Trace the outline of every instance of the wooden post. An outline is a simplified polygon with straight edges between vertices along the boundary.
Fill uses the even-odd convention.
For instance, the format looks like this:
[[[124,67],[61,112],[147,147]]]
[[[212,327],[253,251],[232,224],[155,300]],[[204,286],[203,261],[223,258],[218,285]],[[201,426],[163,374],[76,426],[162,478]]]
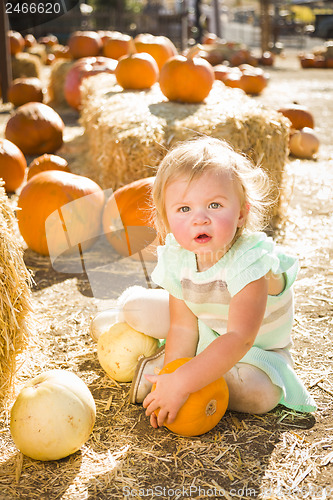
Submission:
[[[213,0],[214,13],[215,21],[215,25],[216,29],[215,33],[217,36],[217,37],[221,38],[222,35],[221,30],[221,20],[220,15],[219,0]]]
[[[0,70],[1,84],[2,98],[3,102],[8,102],[7,97],[7,92],[12,80],[11,58],[10,57],[9,42],[7,37],[8,27],[8,20],[7,15],[5,9],[5,1],[0,0]]]
[[[271,39],[271,22],[269,12],[270,4],[270,0],[260,0],[260,16],[261,38],[261,48],[262,52],[269,50],[269,46]]]

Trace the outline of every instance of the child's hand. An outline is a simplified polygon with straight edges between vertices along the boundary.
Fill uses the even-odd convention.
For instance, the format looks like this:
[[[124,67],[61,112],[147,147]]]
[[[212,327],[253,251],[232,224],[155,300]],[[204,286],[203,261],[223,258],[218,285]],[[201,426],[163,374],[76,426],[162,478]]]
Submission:
[[[184,389],[178,376],[176,376],[172,373],[158,376],[154,375],[144,375],[151,383],[156,383],[156,387],[154,391],[150,392],[143,401],[143,407],[146,408],[146,415],[150,417],[150,422],[152,426],[156,428],[163,425],[165,421],[170,424],[174,421],[179,410],[188,398],[189,394]],[[156,418],[154,411],[159,408],[159,413]]]

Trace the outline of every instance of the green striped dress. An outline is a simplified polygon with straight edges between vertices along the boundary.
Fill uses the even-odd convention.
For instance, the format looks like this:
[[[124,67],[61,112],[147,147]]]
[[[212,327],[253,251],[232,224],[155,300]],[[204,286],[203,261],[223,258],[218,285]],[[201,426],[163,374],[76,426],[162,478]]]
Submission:
[[[298,272],[298,264],[296,259],[281,252],[272,239],[262,232],[241,235],[228,252],[212,267],[202,272],[198,272],[195,254],[182,248],[171,233],[167,235],[165,245],[158,247],[158,262],[152,274],[152,280],[178,299],[184,300],[188,307],[198,317],[199,340],[196,353],[200,352],[218,336],[226,334],[230,299],[249,283],[258,279],[267,274],[271,270],[274,274],[285,273],[285,287],[282,293],[276,296],[268,296],[267,305],[264,317],[253,346],[240,361],[254,365],[264,371],[274,383],[282,389],[281,404],[298,411],[309,412],[317,410],[314,401],[293,369],[293,362],[289,351],[292,344],[291,335],[294,311],[292,285]]]

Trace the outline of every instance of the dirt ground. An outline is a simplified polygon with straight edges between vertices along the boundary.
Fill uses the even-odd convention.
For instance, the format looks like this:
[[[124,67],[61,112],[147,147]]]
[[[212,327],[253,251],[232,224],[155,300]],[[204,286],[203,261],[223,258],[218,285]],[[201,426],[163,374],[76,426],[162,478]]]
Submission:
[[[291,193],[285,219],[273,237],[289,252],[299,257],[300,271],[295,286],[295,317],[293,353],[296,371],[310,391],[319,407],[315,414],[299,414],[280,406],[265,416],[238,414],[229,411],[211,432],[197,438],[186,438],[172,434],[166,429],[151,429],[141,406],[128,404],[129,384],[116,384],[106,376],[98,362],[95,343],[89,335],[89,324],[94,314],[105,305],[105,298],[95,292],[93,283],[86,274],[75,275],[53,270],[49,260],[25,250],[25,263],[34,273],[33,303],[36,327],[30,348],[21,358],[16,390],[28,379],[47,369],[58,368],[74,371],[86,382],[96,400],[97,414],[95,427],[90,438],[78,453],[57,462],[39,462],[23,456],[15,447],[9,432],[10,401],[1,415],[0,444],[0,499],[39,499],[204,498],[326,499],[333,498],[333,418],[332,414],[333,382],[332,312],[333,308],[333,273],[331,264],[333,259],[332,215],[333,211],[333,71],[328,69],[301,70],[294,53],[288,52],[286,59],[278,58],[274,68],[268,70],[271,76],[269,85],[256,101],[277,108],[294,101],[308,106],[315,116],[315,129],[321,143],[317,158],[310,161],[291,158],[286,168]],[[111,305],[122,290],[136,280],[144,279],[140,262],[122,263],[121,267],[116,263],[109,300]],[[72,159],[75,151],[72,141],[82,133],[75,112],[67,111],[61,114],[66,122],[65,145],[58,153]],[[10,107],[4,105],[0,110],[0,134],[2,138]]]

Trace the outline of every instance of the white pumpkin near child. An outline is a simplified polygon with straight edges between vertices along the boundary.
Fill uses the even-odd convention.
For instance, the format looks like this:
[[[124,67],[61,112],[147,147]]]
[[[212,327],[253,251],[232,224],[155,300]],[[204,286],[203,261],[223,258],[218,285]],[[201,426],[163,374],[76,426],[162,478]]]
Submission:
[[[96,415],[96,407],[92,394],[84,382],[76,374],[63,370],[51,370],[42,373],[27,382],[20,392],[12,408],[11,413],[10,429],[13,441],[19,450],[25,455],[33,459],[46,461],[61,459],[77,451],[87,440],[94,426]]]
[[[96,315],[92,320],[90,326],[90,334],[93,340],[97,341],[101,334],[109,330],[112,325],[118,322],[119,312],[120,311],[116,310],[109,309],[100,312],[96,314]]]
[[[99,361],[102,367],[109,376],[119,382],[128,382],[132,381],[138,360],[142,356],[148,357],[155,353],[158,347],[158,340],[154,338],[137,331],[132,328],[125,322],[121,322],[113,325],[106,331],[99,336],[97,346],[97,352]]]

